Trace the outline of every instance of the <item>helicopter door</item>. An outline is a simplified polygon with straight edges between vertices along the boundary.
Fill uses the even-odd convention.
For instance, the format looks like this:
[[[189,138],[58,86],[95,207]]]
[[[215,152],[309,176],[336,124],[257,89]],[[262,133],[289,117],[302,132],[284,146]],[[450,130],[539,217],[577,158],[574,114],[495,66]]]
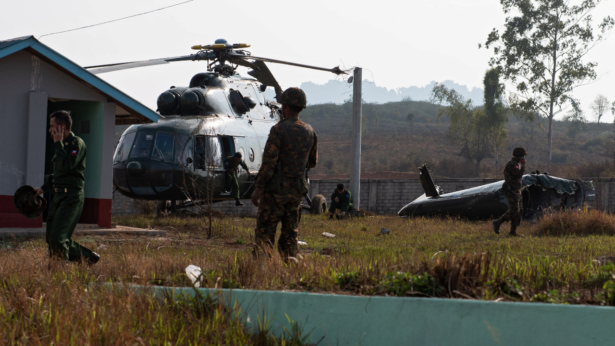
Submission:
[[[249,172],[248,172],[239,165],[237,173],[237,176],[240,189],[240,194],[242,194],[249,188],[251,184],[249,176]],[[247,164],[250,169],[252,165],[247,156],[247,150],[246,141],[245,137],[233,137],[234,140],[236,151],[242,154],[242,160]]]
[[[222,154],[222,158],[224,159],[235,154],[236,150],[235,142],[233,141],[233,137],[227,136],[219,136],[218,138],[221,146]]]
[[[207,136],[194,136],[194,151],[193,170],[207,170],[211,168],[215,169],[221,167],[222,160],[223,148],[220,141],[217,137]]]

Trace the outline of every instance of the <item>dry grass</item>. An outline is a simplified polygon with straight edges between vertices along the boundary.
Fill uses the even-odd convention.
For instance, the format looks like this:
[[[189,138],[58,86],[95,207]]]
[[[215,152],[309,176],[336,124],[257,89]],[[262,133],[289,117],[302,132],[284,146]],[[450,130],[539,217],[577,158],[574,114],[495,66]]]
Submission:
[[[599,213],[550,215],[538,224],[523,223],[518,230],[525,238],[512,238],[494,235],[489,222],[471,222],[454,219],[407,219],[379,216],[342,221],[329,221],[323,218],[305,215],[300,226],[300,239],[307,242],[308,246],[300,246],[300,263],[287,265],[275,258],[270,261],[254,261],[250,252],[253,236],[254,218],[216,218],[214,225],[214,238],[206,239],[203,220],[194,218],[173,218],[163,219],[139,216],[116,218],[113,222],[131,226],[164,229],[169,233],[163,238],[118,236],[78,237],[80,241],[101,253],[102,261],[91,269],[81,265],[48,264],[46,245],[40,239],[0,241],[0,343],[45,344],[108,344],[164,344],[167,340],[173,344],[278,344],[283,341],[268,336],[250,334],[232,317],[235,312],[226,310],[214,301],[200,300],[181,303],[155,300],[146,295],[135,296],[128,293],[104,291],[89,283],[115,282],[173,286],[191,286],[184,272],[185,267],[193,263],[203,269],[205,287],[258,289],[263,290],[295,290],[343,294],[411,296],[544,302],[558,303],[610,305],[615,303],[615,284],[612,280],[614,266],[596,264],[595,258],[614,255],[615,240],[604,230],[613,217]],[[380,235],[380,228],[392,229],[391,235]],[[322,237],[323,232],[334,233],[336,238]]]
[[[546,214],[540,223],[536,231],[536,235],[561,236],[570,235],[577,236],[600,235],[607,235],[611,236],[615,235],[615,216],[610,214],[595,211],[591,213],[575,211],[576,210],[568,210],[564,212],[555,212]]]

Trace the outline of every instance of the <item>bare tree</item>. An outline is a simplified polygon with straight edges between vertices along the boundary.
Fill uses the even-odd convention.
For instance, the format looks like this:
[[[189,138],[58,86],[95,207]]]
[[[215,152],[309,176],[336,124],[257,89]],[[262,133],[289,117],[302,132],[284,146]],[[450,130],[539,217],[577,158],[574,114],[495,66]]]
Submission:
[[[208,219],[207,239],[211,239],[213,231],[212,227],[214,195],[221,189],[220,178],[216,179],[216,170],[220,168],[222,163],[222,150],[219,140],[213,132],[210,134],[199,134],[191,137],[183,147],[184,149],[178,157],[178,161],[182,168],[182,188],[191,206],[195,206],[201,215],[206,215]]]
[[[608,110],[609,105],[609,101],[606,96],[600,94],[598,95],[597,95],[595,100],[594,100],[590,106],[597,120],[597,124],[598,122],[599,124],[602,117]]]
[[[574,99],[570,99],[571,104],[573,109],[564,117],[565,121],[569,122],[568,129],[568,134],[572,139],[572,144],[575,145],[576,135],[587,128],[587,120],[583,114],[579,101]]]

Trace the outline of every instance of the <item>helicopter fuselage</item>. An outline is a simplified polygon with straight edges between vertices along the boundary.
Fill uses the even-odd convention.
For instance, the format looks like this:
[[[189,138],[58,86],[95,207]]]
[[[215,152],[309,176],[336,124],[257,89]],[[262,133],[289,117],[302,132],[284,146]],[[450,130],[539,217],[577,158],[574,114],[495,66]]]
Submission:
[[[250,175],[256,175],[261,166],[263,150],[270,130],[280,119],[279,105],[265,99],[263,85],[256,80],[235,75],[229,77],[216,73],[195,74],[188,88],[172,88],[159,96],[158,103],[159,111],[165,118],[157,123],[130,126],[123,134],[119,142],[114,156],[113,175],[114,186],[120,193],[131,198],[151,200],[177,200],[213,198],[214,202],[230,198],[221,194],[225,186],[225,173],[223,162],[225,158],[240,152],[250,172],[238,167],[237,173],[241,198],[249,198],[249,190],[255,180]]]

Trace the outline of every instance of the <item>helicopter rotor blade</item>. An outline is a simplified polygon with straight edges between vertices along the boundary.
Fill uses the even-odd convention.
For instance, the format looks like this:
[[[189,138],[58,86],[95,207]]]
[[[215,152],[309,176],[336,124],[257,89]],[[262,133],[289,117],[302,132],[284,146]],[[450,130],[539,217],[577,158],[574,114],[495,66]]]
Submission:
[[[346,74],[346,73],[338,67],[330,68],[326,68],[308,65],[290,62],[279,60],[248,55],[231,54],[233,53],[227,55],[229,56],[227,57],[241,59],[245,59],[249,60],[250,59],[259,61],[275,63],[288,65],[300,67],[305,68],[331,72],[337,75]]]
[[[250,75],[254,76],[257,80],[266,85],[274,88],[276,95],[276,100],[282,93],[281,87],[267,66],[264,61],[260,61],[256,60],[253,64],[256,68],[254,68],[254,72],[249,72]]]
[[[199,60],[204,60],[196,54],[189,55],[167,58],[138,61],[130,62],[101,65],[91,66],[85,67],[85,69],[94,74],[98,74],[135,68],[149,66],[157,65],[166,64],[170,62],[180,61]]]

